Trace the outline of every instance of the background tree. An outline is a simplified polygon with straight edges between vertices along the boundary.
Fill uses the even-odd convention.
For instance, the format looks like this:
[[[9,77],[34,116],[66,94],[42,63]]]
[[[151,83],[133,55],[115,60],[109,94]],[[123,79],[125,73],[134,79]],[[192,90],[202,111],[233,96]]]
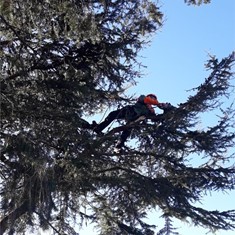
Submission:
[[[211,2],[211,0],[184,0],[186,4],[187,3],[189,5],[200,5],[204,3],[205,4],[207,4]]]
[[[232,78],[231,66],[234,61],[234,53],[220,61],[213,57],[209,59],[207,66],[211,73],[204,83],[195,89],[195,94],[173,111],[157,117],[157,121],[135,126],[131,137],[136,141],[135,147],[120,153],[114,153],[113,145],[120,134],[120,129],[113,130],[112,135],[98,136],[86,128],[85,116],[89,116],[110,105],[124,104],[132,99],[123,95],[123,90],[128,82],[133,82],[141,75],[138,66],[142,66],[137,60],[138,53],[148,42],[149,36],[161,26],[162,14],[154,3],[146,0],[138,1],[117,1],[34,0],[26,1],[12,0],[0,2],[1,9],[0,24],[2,34],[0,38],[1,54],[1,128],[0,183],[1,209],[0,233],[23,233],[30,225],[35,229],[52,227],[57,234],[76,234],[71,221],[82,224],[85,219],[96,224],[101,234],[153,234],[154,227],[142,221],[150,207],[159,207],[166,218],[166,227],[158,233],[174,233],[170,218],[190,218],[193,223],[215,229],[234,229],[235,214],[233,210],[225,212],[210,211],[194,206],[194,202],[199,201],[205,191],[234,189],[234,167],[222,167],[222,164],[232,157],[224,154],[234,143],[234,110],[233,106],[223,110],[218,124],[203,131],[198,131],[196,127],[198,114],[219,107],[219,97],[231,95],[230,82]],[[204,153],[205,163],[197,168],[187,163],[192,153]]]
[[[160,230],[157,234],[158,235],[171,235],[169,234],[174,235],[179,235],[179,234],[178,232],[174,232],[175,228],[172,227],[172,222],[170,218],[168,217],[165,218],[165,223],[164,228]]]

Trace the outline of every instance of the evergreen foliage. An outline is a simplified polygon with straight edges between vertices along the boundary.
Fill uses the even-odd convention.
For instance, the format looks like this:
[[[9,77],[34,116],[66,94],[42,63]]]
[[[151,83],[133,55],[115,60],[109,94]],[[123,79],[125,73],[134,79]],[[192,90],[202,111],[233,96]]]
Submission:
[[[211,2],[211,0],[184,0],[186,4],[187,3],[189,5],[198,5],[198,6],[204,3],[205,4],[207,4]]]
[[[154,234],[155,226],[143,222],[149,208],[159,208],[166,219],[166,225],[158,234],[177,234],[171,223],[171,218],[190,219],[196,225],[204,226],[213,230],[220,229],[226,230],[235,228],[235,211],[209,211],[195,205],[207,192],[234,190],[235,167],[223,165],[234,157],[234,152],[228,155],[227,151],[234,146],[235,135],[234,126],[235,109],[232,105],[222,111],[218,123],[202,131],[197,130],[197,119],[201,113],[219,109],[221,97],[229,97],[232,93],[230,82],[233,77],[232,68],[234,61],[234,53],[221,60],[211,57],[206,66],[212,72],[202,85],[194,89],[196,93],[174,110],[158,116],[154,122],[135,124],[131,138],[136,141],[135,148],[131,147],[119,153],[114,152],[114,143],[118,138],[123,127],[113,130],[110,135],[99,136],[84,127],[88,124],[83,117],[102,111],[104,107],[131,102],[131,97],[123,96],[123,90],[128,82],[133,82],[141,75],[138,67],[142,65],[137,60],[138,52],[148,43],[149,37],[161,27],[162,14],[156,4],[148,0],[114,0],[110,1],[102,0],[85,1],[75,0],[3,0],[0,4],[0,28],[2,33],[0,37],[1,97],[0,212],[0,234],[23,234],[30,226],[36,230],[40,227],[44,229],[52,228],[56,234],[77,234],[74,228],[73,220],[82,226],[86,221],[96,224],[101,235]],[[188,161],[193,153],[198,158],[203,158],[204,163],[199,166],[194,166]]]
[[[165,220],[165,224],[164,228],[160,230],[157,234],[158,235],[179,235],[179,233],[174,231],[176,229],[174,228],[173,228],[171,219],[168,217],[166,217]]]

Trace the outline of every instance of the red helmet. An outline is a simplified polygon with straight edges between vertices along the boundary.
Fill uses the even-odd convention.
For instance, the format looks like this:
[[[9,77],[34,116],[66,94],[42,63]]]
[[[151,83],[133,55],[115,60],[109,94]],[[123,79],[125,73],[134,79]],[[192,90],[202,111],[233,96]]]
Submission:
[[[157,96],[153,94],[148,94],[147,97],[151,97],[149,98],[157,100]]]

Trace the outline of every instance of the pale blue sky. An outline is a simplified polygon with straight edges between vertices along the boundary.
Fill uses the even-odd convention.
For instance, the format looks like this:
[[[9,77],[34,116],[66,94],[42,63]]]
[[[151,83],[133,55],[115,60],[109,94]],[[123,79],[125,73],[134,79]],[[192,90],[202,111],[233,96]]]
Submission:
[[[186,90],[199,86],[209,74],[203,66],[208,58],[208,54],[215,55],[220,59],[225,57],[235,50],[235,0],[212,0],[211,4],[199,6],[201,7],[184,5],[184,0],[161,0],[160,4],[165,15],[165,21],[163,26],[154,38],[150,46],[142,53],[144,57],[141,62],[148,67],[142,71],[146,73],[136,86],[132,87],[128,90],[128,94],[136,94],[137,97],[139,94],[156,93],[160,102],[169,102],[176,106],[180,103],[186,101],[190,93]],[[206,196],[202,202],[204,207],[210,210],[224,210],[235,209],[235,191],[228,194],[219,193],[215,193]],[[207,233],[208,229],[199,228],[179,221],[175,221],[174,226],[181,235],[203,235]],[[148,218],[152,223],[158,225],[160,230],[164,222],[159,219],[159,214],[153,211]],[[90,228],[81,231],[80,235],[95,235],[96,233]],[[218,231],[215,235],[233,235],[235,231]],[[213,118],[212,116],[208,116],[206,123],[208,126]]]
[[[147,67],[144,71],[145,75],[140,80],[138,85],[129,89],[127,93],[139,95],[141,94],[156,93],[160,102],[169,102],[176,106],[181,102],[185,102],[190,93],[185,91],[201,84],[208,75],[208,73],[204,68],[204,64],[208,58],[207,53],[215,55],[220,59],[229,55],[235,48],[235,0],[212,0],[212,4],[204,5],[199,7],[186,5],[183,0],[161,0],[160,4],[165,15],[165,20],[164,25],[155,37],[150,47],[142,53],[145,58],[141,59]],[[205,208],[212,210],[216,209],[220,210],[235,209],[235,191],[228,194],[216,193],[209,195],[202,201]],[[181,235],[204,235],[208,230],[198,228],[176,221],[174,226]],[[150,214],[149,218],[152,223],[159,225],[159,229],[163,226],[158,217],[160,215],[155,212]],[[86,229],[80,231],[80,235],[96,235],[95,230],[94,232],[91,226]],[[219,231],[215,235],[233,235],[235,232]],[[213,117],[209,116],[206,122],[209,124]]]
[[[143,63],[148,66],[144,71],[146,74],[137,87],[132,87],[131,92],[139,94],[151,91],[156,93],[161,101],[167,100],[175,104],[183,102],[188,95],[185,91],[191,88],[198,86],[204,79],[207,75],[204,68],[204,64],[208,57],[207,56],[208,53],[218,56],[218,58],[223,58],[232,52],[235,48],[235,0],[212,0],[212,4],[204,5],[199,7],[186,5],[183,0],[161,0],[162,10],[165,14],[165,22],[162,28],[155,37],[150,47],[143,52],[144,56]]]

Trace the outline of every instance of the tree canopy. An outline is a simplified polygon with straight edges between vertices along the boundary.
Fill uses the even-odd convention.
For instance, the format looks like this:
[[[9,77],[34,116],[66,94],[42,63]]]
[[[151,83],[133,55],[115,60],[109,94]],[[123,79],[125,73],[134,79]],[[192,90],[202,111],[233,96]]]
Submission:
[[[102,0],[85,1],[75,0],[3,0],[0,4],[0,26],[2,34],[0,35],[1,99],[0,210],[0,234],[22,234],[30,227],[34,228],[53,229],[56,234],[77,234],[72,221],[82,226],[87,221],[94,223],[102,235],[115,234],[154,234],[154,226],[143,221],[149,208],[159,208],[166,219],[166,225],[158,234],[174,234],[170,218],[189,219],[195,224],[213,229],[235,229],[235,211],[209,211],[196,205],[206,192],[234,190],[235,167],[224,164],[234,157],[234,153],[228,154],[228,150],[234,146],[235,137],[234,122],[235,112],[233,104],[219,111],[221,97],[229,97],[233,91],[230,83],[233,77],[232,68],[235,59],[233,53],[220,60],[213,56],[209,57],[206,67],[211,73],[203,84],[194,89],[194,94],[172,111],[157,116],[156,120],[134,125],[131,139],[135,141],[135,146],[128,145],[127,149],[117,154],[114,150],[114,143],[119,138],[122,128],[112,130],[110,134],[98,136],[91,130],[85,128],[86,121],[83,117],[93,115],[109,106],[123,105],[134,101],[123,92],[127,82],[135,82],[141,75],[141,64],[137,58],[138,54],[149,42],[150,38],[162,25],[163,14],[156,3],[148,0],[114,0],[110,1]],[[211,110],[219,110],[218,123],[202,131],[197,130],[198,115]],[[204,163],[199,166],[192,166],[188,161],[192,154],[203,155]],[[190,4],[201,4],[203,1],[184,1]]]

